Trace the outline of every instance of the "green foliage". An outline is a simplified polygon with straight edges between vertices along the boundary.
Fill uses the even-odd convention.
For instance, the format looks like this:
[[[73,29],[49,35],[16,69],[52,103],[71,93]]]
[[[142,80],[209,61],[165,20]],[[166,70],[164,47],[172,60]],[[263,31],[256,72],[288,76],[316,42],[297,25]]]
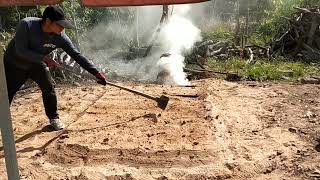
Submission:
[[[62,5],[63,8],[66,14],[69,19],[74,19],[79,27],[77,28],[82,30],[86,29],[90,29],[96,25],[100,23],[104,23],[107,24],[111,22],[118,21],[122,21],[126,23],[130,22],[133,20],[134,16],[132,8],[123,7],[119,8],[105,8],[101,7],[95,8],[90,8],[82,7],[78,1],[76,0],[65,0]]]
[[[301,77],[308,76],[320,76],[320,64],[310,64],[299,62],[290,62],[282,59],[272,60],[273,61],[263,59],[259,60],[254,64],[248,64],[244,59],[235,58],[225,61],[218,61],[214,59],[208,59],[210,69],[222,72],[233,72],[245,77],[262,81],[267,80],[279,80],[283,79],[296,80]],[[285,72],[292,71],[294,74],[290,77],[286,77]]]
[[[78,1],[79,0],[66,0],[60,5],[64,10],[68,19],[75,20],[78,28],[82,30],[90,28],[100,23],[108,23],[113,21],[117,21],[132,22],[134,15],[132,8],[123,7],[119,8],[90,8],[82,7]],[[31,6],[29,7],[0,7],[0,29],[7,31],[14,29],[17,23],[22,19],[29,16],[40,17],[42,13],[47,6]]]
[[[297,11],[293,8],[296,7],[303,7],[309,4],[312,0],[271,0],[272,4],[271,8],[266,10],[266,14],[267,16],[262,22],[260,26],[258,26],[257,30],[260,34],[262,37],[263,35],[265,40],[266,39],[270,40],[275,36],[281,33],[286,30],[289,22],[282,17],[291,17],[294,12],[296,12]]]
[[[62,5],[68,19],[72,20],[77,27],[78,36],[78,40],[85,40],[80,44],[84,45],[89,40],[87,35],[92,36],[92,32],[93,28],[100,24],[106,25],[105,31],[99,33],[106,33],[108,25],[115,24],[122,28],[120,33],[119,31],[114,33],[117,33],[117,37],[121,36],[126,38],[125,30],[129,29],[130,25],[134,22],[134,13],[133,8],[124,7],[118,8],[101,8],[103,7],[95,8],[89,8],[83,7],[75,0],[65,0]],[[68,35],[75,39],[76,35],[76,31],[72,30],[67,30]],[[128,41],[127,39],[122,38],[116,42],[124,41]],[[108,42],[106,39],[105,42],[109,45],[113,43],[108,39]],[[102,48],[107,48],[104,43]],[[97,44],[98,47],[103,44]],[[115,36],[109,38],[117,38]]]
[[[212,40],[216,41],[221,40],[226,41],[232,41],[234,37],[232,30],[226,25],[220,25],[211,28],[207,30],[202,32],[202,36],[204,39],[205,40]]]
[[[273,37],[265,36],[262,34],[258,32],[253,32],[249,37],[248,42],[249,40],[249,44],[252,44],[264,46],[268,41],[268,40],[272,38]]]
[[[238,18],[241,26],[240,30],[244,31],[245,27],[246,18],[249,12],[249,30],[248,43],[253,44],[264,45],[272,40],[280,34],[282,34],[288,27],[288,21],[282,17],[292,17],[293,12],[294,13],[298,11],[293,7],[313,7],[317,5],[320,6],[319,0],[216,0],[215,7],[215,13],[217,16],[223,23],[227,22],[231,22],[233,23],[228,23],[231,28],[222,28],[226,31],[221,31],[221,27],[210,29],[204,33],[204,37],[210,39],[232,39],[232,34],[235,32],[229,29],[235,29],[236,25],[230,25],[237,22]]]
[[[37,17],[41,14],[37,6],[31,6],[29,7],[0,7],[0,31],[6,31],[13,32],[18,22],[22,19],[26,17],[32,16]]]
[[[236,23],[237,19],[240,18],[240,24],[245,25],[246,17],[249,12],[249,30],[250,32],[248,42],[252,44],[257,44],[262,45],[272,40],[276,36],[283,33],[287,29],[288,25],[288,21],[281,17],[291,17],[293,13],[297,11],[293,7],[313,7],[317,5],[320,6],[319,0],[216,0],[215,7],[215,14],[218,14],[218,18],[223,22],[230,21]],[[216,34],[208,33],[204,35],[215,37]],[[222,34],[217,31],[218,35]],[[232,31],[229,32],[233,33]]]

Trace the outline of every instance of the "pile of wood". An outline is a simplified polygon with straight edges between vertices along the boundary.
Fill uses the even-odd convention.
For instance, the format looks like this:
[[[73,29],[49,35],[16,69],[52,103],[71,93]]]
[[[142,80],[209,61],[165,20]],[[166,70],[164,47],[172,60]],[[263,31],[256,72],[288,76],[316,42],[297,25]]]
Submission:
[[[193,53],[204,58],[210,57],[214,57],[220,59],[225,59],[231,56],[240,56],[241,52],[241,50],[240,48],[235,46],[234,43],[227,41],[218,41],[214,42],[213,40],[210,40],[202,42],[194,48]]]
[[[320,59],[320,12],[319,8],[308,9],[304,8],[295,8],[299,11],[293,18],[284,17],[289,23],[289,27],[287,31],[278,38],[272,43],[271,48],[272,56],[283,56],[289,58],[295,59],[310,60],[315,60]]]
[[[80,67],[80,65],[75,62],[69,55],[63,51],[54,50],[50,55],[52,59],[59,63],[58,67],[54,69],[51,69],[51,73],[53,78],[54,83],[56,82],[55,81],[63,83],[64,82],[70,82],[78,84],[78,82],[90,81],[90,82],[95,79],[93,76],[86,71]]]
[[[199,43],[194,49],[186,58],[187,63],[205,64],[205,60],[211,57],[220,60],[225,60],[235,56],[242,58],[247,59],[249,63],[254,63],[256,59],[263,58],[275,58],[281,56],[291,59],[300,60],[316,60],[320,59],[320,8],[312,8],[308,9],[304,8],[296,8],[298,12],[292,17],[283,17],[289,22],[289,26],[286,32],[276,37],[274,41],[266,46],[248,45],[242,48],[231,42],[225,41],[214,41],[210,40]]]
[[[256,45],[249,45],[242,48],[229,41],[217,41],[215,42],[211,40],[207,40],[198,44],[198,45],[194,47],[192,52],[186,57],[186,62],[192,64],[194,63],[200,65],[200,66],[205,64],[208,57],[209,58],[214,58],[220,60],[226,60],[232,57],[238,56],[238,57],[249,60],[248,61],[248,63],[254,63],[256,59],[261,58],[269,58],[270,56],[270,48]]]
[[[213,58],[221,59],[225,60],[232,56],[239,54],[237,55],[239,55],[241,51],[240,49],[236,48],[233,43],[226,41],[221,41],[205,40],[207,41],[200,42],[192,49],[193,50],[186,55],[185,56],[185,62],[188,64],[195,64],[203,68],[207,63],[208,58],[212,57]]]

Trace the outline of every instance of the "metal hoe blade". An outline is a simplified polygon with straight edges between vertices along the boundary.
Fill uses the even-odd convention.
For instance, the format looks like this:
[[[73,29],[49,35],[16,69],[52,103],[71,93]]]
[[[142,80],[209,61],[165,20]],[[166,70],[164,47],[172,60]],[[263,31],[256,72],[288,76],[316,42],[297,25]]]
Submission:
[[[157,99],[158,107],[162,109],[163,110],[165,110],[167,106],[169,99],[169,97],[162,95],[161,97]]]
[[[107,84],[112,86],[117,87],[119,88],[133,93],[144,97],[155,101],[157,102],[157,106],[163,110],[165,110],[168,104],[169,98],[169,97],[163,95],[159,97],[156,97],[142,92],[125,87],[112,83],[107,81],[108,82],[104,82]]]

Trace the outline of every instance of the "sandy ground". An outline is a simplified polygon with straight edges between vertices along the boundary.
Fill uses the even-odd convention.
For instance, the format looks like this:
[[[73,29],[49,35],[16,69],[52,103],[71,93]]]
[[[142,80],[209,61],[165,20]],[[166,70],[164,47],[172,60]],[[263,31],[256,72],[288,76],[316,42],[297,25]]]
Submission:
[[[21,179],[33,179],[37,180],[52,179],[90,180],[109,179],[115,180],[126,179],[155,179],[159,180],[172,179],[309,179],[320,179],[320,85],[282,84],[249,82],[234,83],[221,80],[209,79],[192,82],[196,87],[179,87],[133,84],[124,85],[156,95],[164,94],[170,97],[168,108],[164,111],[158,108],[154,102],[113,87],[90,86],[72,87],[58,87],[59,107],[61,118],[67,125],[66,130],[55,132],[49,127],[42,105],[41,93],[35,88],[19,93],[11,108]],[[0,156],[0,179],[6,179],[6,174],[2,146]]]

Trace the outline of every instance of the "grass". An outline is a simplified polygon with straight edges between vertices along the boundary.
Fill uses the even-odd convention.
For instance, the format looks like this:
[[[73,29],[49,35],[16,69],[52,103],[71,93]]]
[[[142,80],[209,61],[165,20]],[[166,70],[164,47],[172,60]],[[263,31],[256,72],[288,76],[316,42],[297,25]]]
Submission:
[[[255,64],[249,64],[243,59],[236,57],[230,59],[225,61],[218,60],[211,58],[208,59],[208,65],[211,70],[222,72],[233,72],[245,78],[250,79],[262,81],[273,80],[284,80],[295,81],[302,77],[306,77],[315,76],[320,77],[320,61],[315,61],[318,63],[309,63],[298,61],[291,61],[281,58],[276,59],[272,60],[264,59],[257,60]],[[228,25],[221,24],[221,25],[210,28],[203,31],[202,35],[205,40],[224,41],[228,41],[232,42],[234,37],[232,31]],[[254,33],[249,37],[249,42],[253,44],[264,45],[267,39],[264,39],[262,35],[258,33]]]
[[[261,81],[270,80],[289,80],[294,81],[302,77],[315,76],[320,77],[320,64],[310,63],[297,62],[289,61],[281,59],[273,60],[262,60],[264,59],[259,60],[254,64],[250,64],[246,63],[246,60],[235,58],[225,61],[220,61],[210,58],[208,61],[208,67],[212,70],[223,72],[233,72],[237,74],[247,78]]]

